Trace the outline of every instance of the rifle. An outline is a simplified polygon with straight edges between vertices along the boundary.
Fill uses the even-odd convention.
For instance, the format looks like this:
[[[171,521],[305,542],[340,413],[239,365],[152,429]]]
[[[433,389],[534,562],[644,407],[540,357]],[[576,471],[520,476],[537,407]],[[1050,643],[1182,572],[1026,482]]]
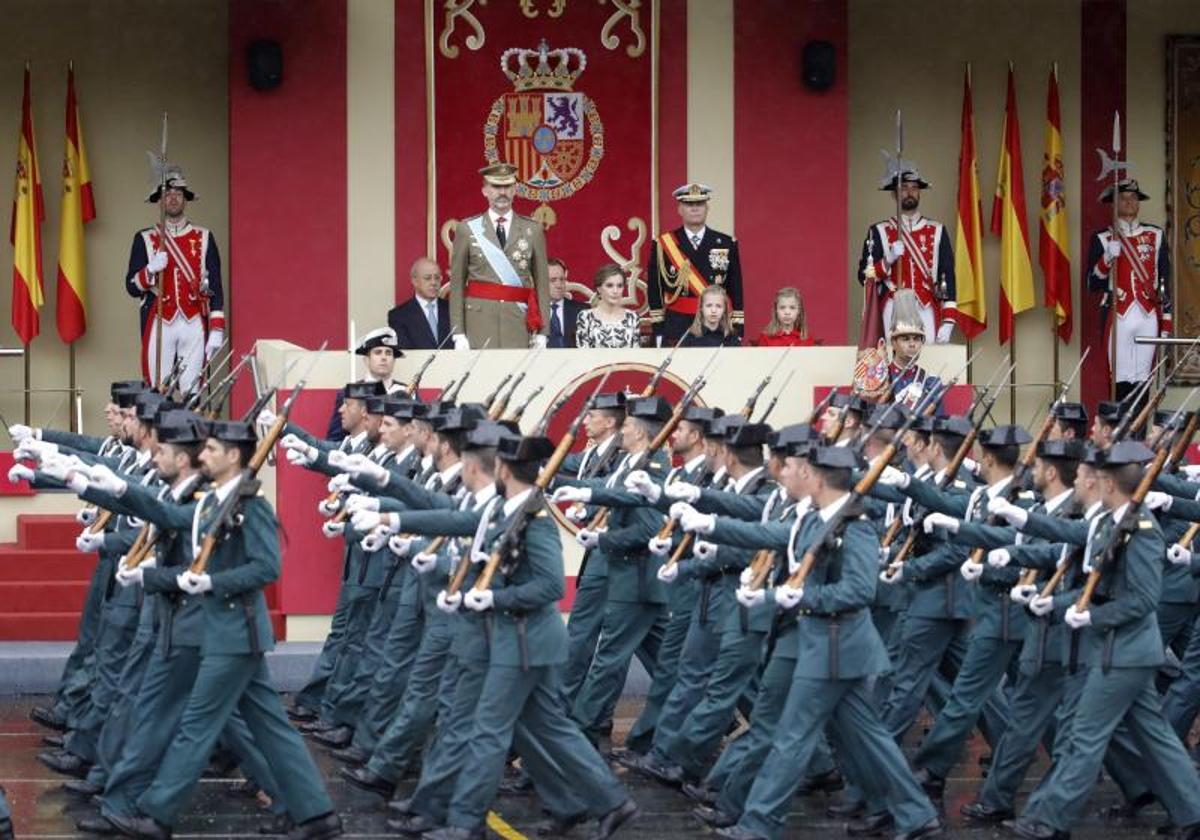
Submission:
[[[565,458],[573,447],[580,428],[587,414],[591,409],[613,370],[610,366],[559,442],[554,452],[540,472],[534,486],[534,491],[514,517],[495,546],[477,580],[474,589],[487,590],[501,562],[516,545],[516,539],[524,530],[529,518],[543,502],[545,489],[549,486]],[[447,585],[446,594],[452,596],[460,591],[471,563],[469,552],[460,561]]]
[[[776,373],[793,348],[789,346],[780,357],[774,366],[763,378],[747,399],[740,412],[741,416],[749,420],[752,415],[758,400],[763,391],[772,380],[773,375]]]
[[[263,434],[249,462],[235,479],[236,483],[232,491],[217,507],[212,523],[205,533],[189,569],[194,574],[203,574],[221,537],[226,530],[235,524],[237,511],[243,499],[253,497],[258,491],[257,475],[283,432],[294,404],[306,385],[307,378],[326,349],[327,340],[321,346],[310,362],[302,377],[294,387],[272,423]],[[274,396],[278,386],[271,386],[254,405],[260,411],[267,401]],[[288,365],[278,381],[282,382],[292,365]],[[257,417],[256,412],[246,416]]]
[[[1165,394],[1166,382],[1160,392],[1146,402],[1142,410],[1135,415],[1131,414],[1132,407],[1136,406],[1148,392],[1156,375],[1166,362],[1166,354],[1155,366],[1148,377],[1142,382],[1121,401],[1121,421],[1112,434],[1111,444],[1115,444],[1136,433],[1151,415]]]
[[[208,413],[212,411],[214,406],[220,407],[231,390],[245,365],[249,363],[253,357],[250,353],[246,353],[239,362],[219,383],[211,388],[207,396],[199,391],[192,395],[185,405],[189,410],[193,410],[199,413]]]
[[[458,395],[469,378],[474,368],[482,357],[483,351],[487,349],[491,339],[489,338],[476,354],[474,359],[470,363],[462,375],[456,382],[444,389],[437,399],[440,401],[456,401]]]
[[[765,423],[773,411],[780,397],[786,390],[796,370],[789,371],[789,372],[782,385],[769,402],[763,413],[756,422],[761,423]]]
[[[421,380],[441,349],[451,337],[452,333],[447,333],[447,335],[435,348],[418,369],[408,387],[407,392],[410,397],[415,397],[417,393]]]
[[[545,387],[544,383],[536,386],[525,399],[522,403],[517,406],[503,421],[510,422],[519,424],[525,412],[533,401],[544,391]],[[565,367],[566,362],[563,362],[548,379],[551,380]]]
[[[821,532],[806,551],[797,569],[788,579],[785,585],[794,589],[801,589],[813,568],[820,553],[827,547],[833,547],[842,524],[848,515],[857,512],[858,502],[869,493],[899,450],[901,440],[922,414],[914,409],[909,415],[900,429],[873,464],[853,488],[849,498],[824,525]],[[949,384],[939,384],[924,395],[917,406],[923,408],[925,400],[934,404],[949,389]],[[878,420],[871,432],[876,431],[891,410],[891,407]]]
[[[961,464],[973,447],[982,425],[999,395],[1004,381],[1015,366],[1006,356],[997,372],[1003,372],[1002,376],[994,376],[988,382],[982,394],[977,396],[966,416],[971,423],[971,428],[945,469],[942,478],[937,484],[938,489],[943,489],[954,481]],[[913,550],[924,516],[914,521],[905,540],[896,556],[889,564],[885,572],[891,578]]]
[[[642,397],[652,396],[655,392],[671,363],[676,353],[686,338],[687,334],[686,332],[680,338],[667,355],[660,363],[641,393]]]
[[[489,397],[490,401],[487,405],[489,419],[499,420],[502,416],[516,390],[526,377],[528,370],[541,351],[533,350],[531,355],[519,365],[518,372],[509,389],[501,395],[499,388],[493,396]]]

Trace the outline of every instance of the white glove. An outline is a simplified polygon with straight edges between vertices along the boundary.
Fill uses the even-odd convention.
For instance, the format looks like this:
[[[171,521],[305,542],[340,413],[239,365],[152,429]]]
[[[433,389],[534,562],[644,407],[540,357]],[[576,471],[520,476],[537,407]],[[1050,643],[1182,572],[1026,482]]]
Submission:
[[[736,595],[737,601],[743,606],[747,608],[752,608],[764,603],[766,598],[766,591],[763,589],[750,589],[745,586],[742,586],[737,589]]]
[[[344,532],[345,526],[345,522],[335,522],[331,520],[323,523],[321,529],[324,536],[331,539],[341,536]]]
[[[750,584],[754,577],[754,569],[750,566],[745,567],[739,575],[739,584],[744,587]]]
[[[648,549],[651,554],[657,557],[663,557],[667,556],[671,549],[672,541],[670,538],[661,538],[654,536],[648,542]]]
[[[936,340],[936,344],[945,344],[949,343],[953,335],[954,327],[954,322],[947,319],[943,321],[937,331]]]
[[[352,493],[356,492],[350,483],[350,476],[346,473],[339,473],[331,478],[327,484],[327,490],[331,493],[351,492]]]
[[[94,506],[90,505],[80,509],[76,514],[75,518],[78,523],[87,526],[92,524],[97,519],[98,513],[98,509]],[[10,479],[11,481],[11,472]]]
[[[9,471],[7,476],[9,483],[15,484],[21,481],[32,481],[35,476],[34,471],[28,467],[22,464],[15,464]]]
[[[364,551],[371,552],[377,552],[384,548],[388,543],[388,532],[384,529],[374,529],[360,540],[360,545]]]
[[[1105,247],[1105,257],[1107,262],[1112,263],[1118,258],[1121,252],[1121,246],[1119,241],[1115,239],[1110,239]]]
[[[382,515],[376,511],[370,510],[361,510],[353,514],[351,521],[353,529],[360,532],[369,532],[374,530],[382,524]]]
[[[89,483],[95,488],[119,497],[124,495],[128,487],[127,483],[106,466],[100,464],[92,466],[89,477]]]
[[[892,466],[889,466],[884,468],[878,480],[882,484],[886,486],[893,486],[902,489],[907,488],[911,480],[911,476],[907,473]]]
[[[40,431],[24,424],[14,424],[8,427],[8,432],[14,443],[19,445],[24,439],[31,438],[35,440],[40,439]]]
[[[577,502],[586,504],[592,499],[592,488],[564,486],[555,489],[551,497],[552,502],[557,503],[573,503]]]
[[[718,544],[703,540],[696,540],[693,550],[693,556],[701,560],[706,560],[716,556],[719,548]]]
[[[404,557],[408,555],[411,550],[413,542],[413,538],[397,534],[391,537],[388,542],[389,549],[398,557]]]
[[[1193,554],[1190,550],[1176,543],[1169,546],[1166,553],[1167,558],[1172,564],[1179,565],[1190,565]]]
[[[354,475],[372,479],[381,487],[387,484],[389,473],[387,469],[364,455],[355,455],[345,459],[340,468]]]
[[[284,438],[283,444],[287,452],[287,460],[295,465],[302,466],[311,466],[317,459],[319,453],[316,447],[309,445],[293,435],[289,435]],[[290,440],[293,445],[288,445]]]
[[[1011,562],[1011,553],[1005,548],[999,548],[988,551],[987,558],[987,563],[994,568],[1004,568]]]
[[[576,540],[579,545],[586,549],[590,549],[595,548],[598,544],[600,536],[607,531],[607,528],[593,530],[584,528],[577,532],[576,536]]]
[[[13,456],[15,460],[33,460],[39,462],[48,455],[57,453],[57,448],[54,444],[46,443],[27,436],[13,449]]]
[[[700,497],[701,493],[701,489],[695,485],[687,482],[679,481],[674,481],[666,485],[663,490],[667,498],[677,501],[686,502],[693,505]]]
[[[679,521],[682,528],[686,531],[706,535],[711,534],[715,527],[717,517],[713,514],[700,513],[687,505],[687,510],[683,511]]]
[[[156,274],[161,272],[167,267],[168,259],[166,252],[161,249],[152,253],[149,258],[146,268],[147,272]]]
[[[679,570],[679,563],[664,563],[657,571],[656,575],[659,580],[665,583],[672,583],[678,578]]]
[[[1018,529],[1022,529],[1028,520],[1028,513],[1022,508],[997,495],[989,500],[987,506],[988,512],[1005,520]]]
[[[887,265],[891,266],[905,253],[905,247],[903,241],[898,241],[887,244],[884,249],[884,255]]]
[[[188,570],[177,575],[176,580],[177,584],[181,590],[193,595],[206,593],[212,590],[212,581],[210,575],[206,573],[200,574],[196,574]]]
[[[462,334],[455,334],[453,337],[453,345],[455,350],[467,351],[471,349],[468,338]]]
[[[490,560],[490,556],[486,551],[476,550],[472,550],[470,556],[470,562],[473,564],[485,564]]]
[[[580,503],[575,503],[566,509],[565,516],[570,522],[578,524],[585,522],[589,519],[589,513],[586,507]]]
[[[984,565],[980,563],[975,563],[969,560],[960,565],[960,573],[965,580],[970,581],[975,581],[981,576],[984,570]]]
[[[803,596],[804,592],[803,588],[794,588],[785,584],[775,589],[775,600],[778,605],[785,610],[794,608],[799,604]]]
[[[378,512],[380,509],[380,501],[378,497],[371,496],[364,494],[356,493],[349,496],[346,502],[346,508],[348,512],[352,514],[362,511],[369,511]]]
[[[224,331],[215,329],[210,331],[208,338],[205,344],[205,361],[210,360],[215,353],[221,348],[224,342]]]
[[[463,599],[462,593],[448,594],[444,589],[438,594],[436,602],[438,609],[445,613],[451,614],[456,612],[459,608]]]
[[[83,553],[90,553],[95,552],[103,548],[105,540],[105,533],[101,531],[97,533],[92,533],[89,529],[84,529],[77,537],[75,543],[77,550]]]
[[[1092,625],[1091,616],[1089,610],[1078,611],[1074,603],[1065,611],[1064,620],[1067,625],[1073,629],[1077,630]]]
[[[880,581],[889,584],[897,584],[902,581],[904,574],[904,568],[903,564],[897,564],[895,565],[890,565],[883,570],[879,576]]]
[[[51,455],[42,459],[41,465],[41,469],[44,474],[51,478],[61,482],[66,482],[68,475],[71,471],[72,465],[69,459],[56,455]]]
[[[322,499],[318,504],[318,510],[321,515],[326,517],[330,517],[337,513],[341,507],[341,503],[340,499],[335,497],[331,499]]]
[[[1170,510],[1173,498],[1170,494],[1158,491],[1148,491],[1144,499],[1143,503],[1148,510],[1155,511],[1159,510],[1165,512]]]
[[[1182,469],[1186,476],[1190,480],[1197,480],[1200,476],[1200,464],[1190,464],[1182,467]]]
[[[642,496],[652,504],[656,503],[662,494],[662,489],[652,480],[647,472],[643,470],[634,470],[628,474],[624,480],[624,485],[627,490]]]
[[[1024,584],[1012,587],[1010,591],[1010,599],[1016,603],[1028,605],[1038,594],[1038,589],[1036,585],[1030,584]]]
[[[256,424],[261,427],[268,427],[274,424],[277,419],[276,413],[269,407],[264,407],[257,416],[256,420]]]
[[[122,559],[115,573],[115,579],[118,584],[124,588],[129,586],[135,583],[139,585],[143,583],[144,575],[144,569],[140,566],[130,569],[126,568]]]
[[[308,458],[306,453],[302,451],[293,449],[285,449],[285,457],[288,463],[294,466],[303,467],[307,467],[312,465],[313,461]]]
[[[483,590],[472,589],[466,593],[464,600],[465,605],[470,609],[477,612],[485,611],[493,608],[494,604],[494,594],[491,589]]]
[[[413,568],[420,574],[426,574],[434,570],[437,565],[437,555],[424,552],[418,552],[410,561]]]
[[[157,558],[153,555],[149,555],[139,566],[138,568],[147,569],[157,568]]]
[[[1041,617],[1050,614],[1054,608],[1052,596],[1041,596],[1039,595],[1031,599],[1028,606],[1031,612],[1035,615]]]
[[[935,529],[943,529],[952,534],[956,534],[960,526],[960,521],[956,518],[940,512],[931,512],[923,519],[923,529],[926,534],[932,534]]]
[[[529,347],[532,349],[544,349],[547,347],[548,339],[546,335],[536,334],[531,336]]]

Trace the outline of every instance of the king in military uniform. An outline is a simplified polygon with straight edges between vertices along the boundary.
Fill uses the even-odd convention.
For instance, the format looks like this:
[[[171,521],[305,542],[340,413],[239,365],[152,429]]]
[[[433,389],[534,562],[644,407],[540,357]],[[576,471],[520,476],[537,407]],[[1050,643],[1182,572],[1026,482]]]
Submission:
[[[707,227],[706,222],[712,189],[704,184],[690,183],[673,191],[683,226],[660,234],[651,245],[647,275],[648,318],[663,342],[672,345],[692,326],[703,290],[714,283],[724,287],[732,303],[731,320],[739,336],[743,332],[744,316],[740,261],[737,242],[734,237]]]
[[[497,163],[480,169],[483,180],[482,193],[489,203],[488,211],[458,223],[454,236],[450,270],[450,313],[456,348],[482,347],[490,338],[490,348],[545,347],[549,327],[549,282],[545,235],[539,222],[513,212],[512,201],[516,187],[516,167],[506,163]]]

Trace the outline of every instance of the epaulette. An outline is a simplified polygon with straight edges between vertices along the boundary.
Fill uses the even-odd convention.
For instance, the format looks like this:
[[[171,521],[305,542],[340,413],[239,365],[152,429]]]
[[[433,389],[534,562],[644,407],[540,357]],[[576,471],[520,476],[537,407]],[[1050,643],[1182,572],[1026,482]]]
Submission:
[[[1147,518],[1139,518],[1138,525],[1138,529],[1151,529],[1154,527],[1154,523],[1151,519]]]
[[[549,515],[548,511],[544,509],[537,511],[533,518],[547,518]]]
[[[1019,498],[1023,499],[1032,500],[1036,500],[1036,495],[1033,491],[1029,490],[1024,490],[1019,493]]]
[[[959,489],[966,489],[967,487],[966,482],[960,479],[955,479],[952,486]]]

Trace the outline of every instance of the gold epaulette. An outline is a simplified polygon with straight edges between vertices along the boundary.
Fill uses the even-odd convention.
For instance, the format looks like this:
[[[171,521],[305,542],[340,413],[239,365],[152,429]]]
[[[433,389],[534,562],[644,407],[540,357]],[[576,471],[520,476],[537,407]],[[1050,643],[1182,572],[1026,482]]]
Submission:
[[[1032,500],[1036,499],[1036,495],[1033,491],[1029,490],[1024,490],[1019,493],[1019,498]]]
[[[1153,521],[1143,518],[1139,519],[1138,526],[1139,529],[1152,529],[1154,525]]]
[[[953,486],[958,489],[966,489],[967,485],[966,482],[960,479],[955,479]]]

